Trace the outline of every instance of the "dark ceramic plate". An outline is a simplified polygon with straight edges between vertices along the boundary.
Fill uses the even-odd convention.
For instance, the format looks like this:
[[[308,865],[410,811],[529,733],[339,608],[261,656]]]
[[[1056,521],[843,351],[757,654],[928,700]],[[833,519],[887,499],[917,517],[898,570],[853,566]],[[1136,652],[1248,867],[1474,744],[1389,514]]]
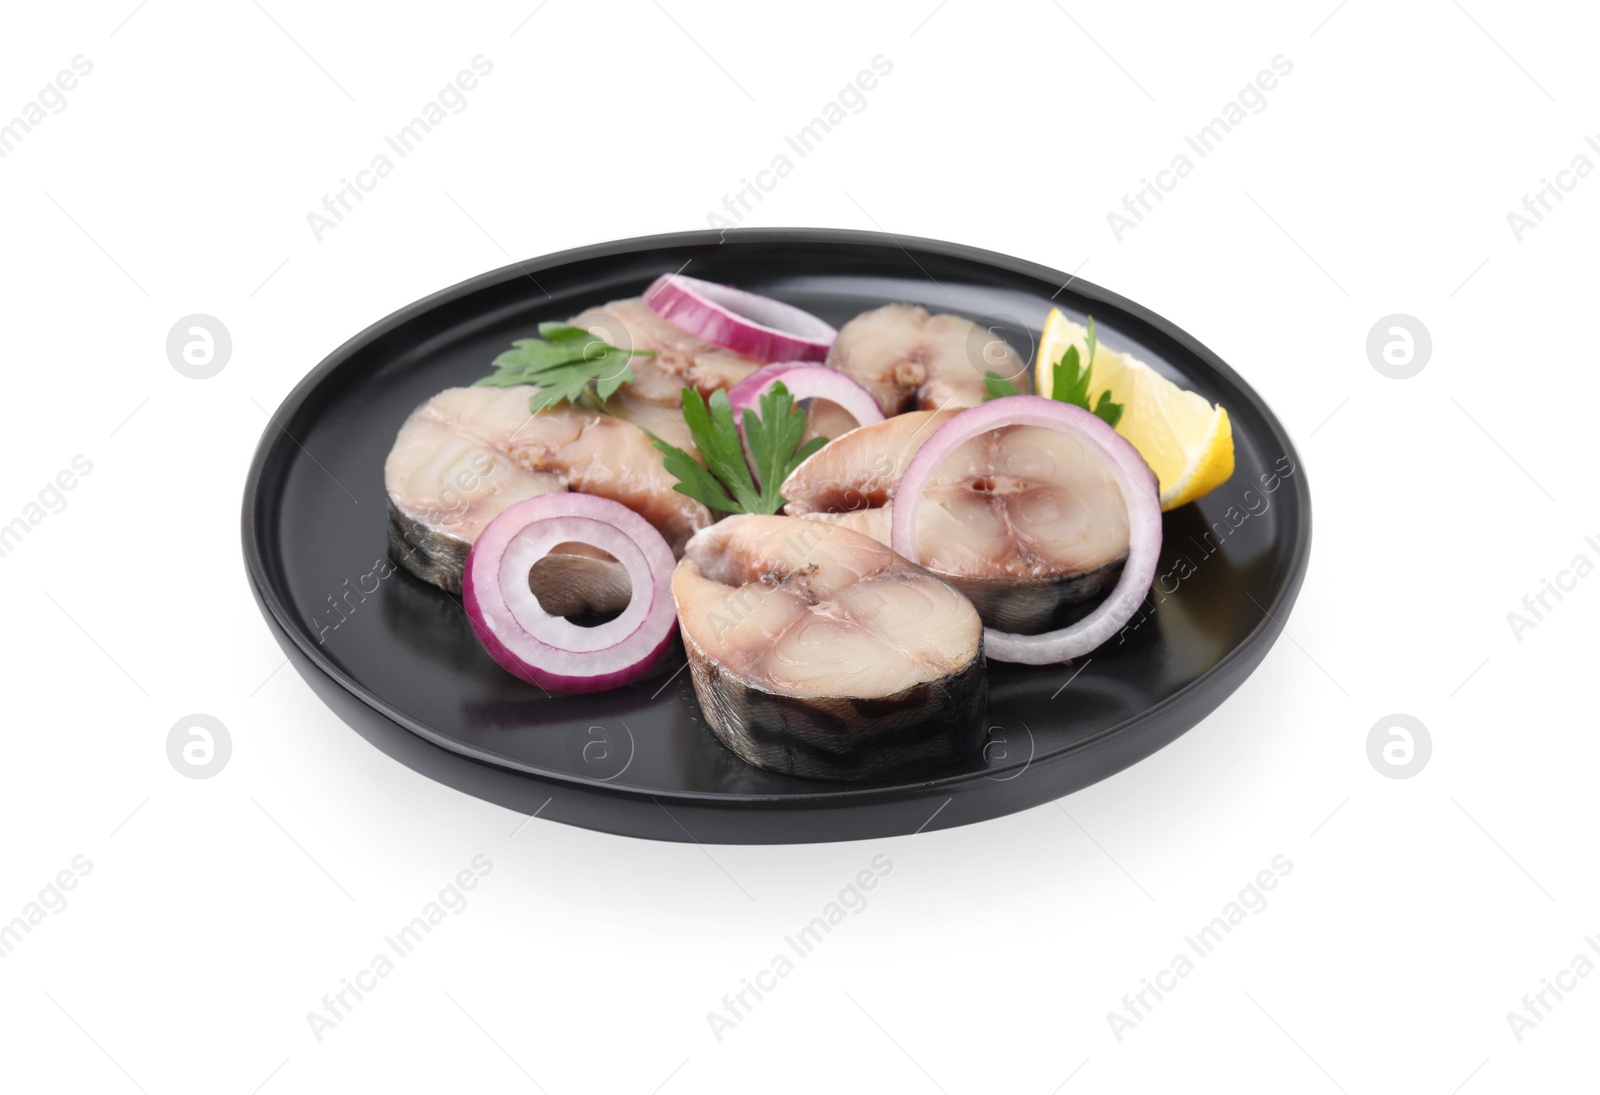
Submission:
[[[1191,337],[1136,304],[1047,268],[966,246],[854,232],[801,229],[685,233],[601,244],[503,268],[426,298],[373,325],[330,355],[290,394],[263,435],[245,489],[242,538],[252,588],[276,636],[301,674],[342,718],[380,749],[432,779],[527,814],[617,834],[679,841],[773,843],[846,840],[951,827],[1027,809],[1096,782],[1165,746],[1218,706],[1259,664],[1284,624],[1308,566],[1311,518],[1306,475],[1280,422],[1236,373]],[[970,762],[917,779],[870,783],[820,782],[772,774],[741,762],[704,726],[679,647],[647,679],[612,693],[551,697],[503,672],[478,645],[458,601],[388,562],[382,464],[403,418],[436,391],[483,376],[496,353],[541,321],[568,318],[584,307],[640,293],[658,273],[686,268],[690,274],[772,295],[841,325],[860,312],[896,300],[973,317],[1011,342],[1026,361],[1052,304],[1080,320],[1092,313],[1105,343],[1129,351],[1230,411],[1238,460],[1232,480],[1208,497],[1166,515],[1163,557],[1145,612],[1102,649],[1072,664],[1037,668],[992,664],[989,742]]]

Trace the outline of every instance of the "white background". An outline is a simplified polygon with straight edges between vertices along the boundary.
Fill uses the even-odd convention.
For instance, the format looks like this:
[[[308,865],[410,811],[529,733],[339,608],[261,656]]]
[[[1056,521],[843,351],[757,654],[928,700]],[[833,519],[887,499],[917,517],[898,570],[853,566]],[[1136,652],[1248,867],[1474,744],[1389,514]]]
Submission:
[[[1587,177],[1519,243],[1505,217],[1600,134],[1592,10],[1503,0],[1118,5],[1097,0],[713,5],[705,0],[389,5],[123,2],[14,6],[0,41],[0,120],[24,105],[79,53],[94,69],[0,164],[6,390],[0,522],[16,517],[80,453],[94,468],[1,564],[9,731],[0,782],[0,919],[16,915],[78,854],[93,868],[0,965],[0,1082],[9,1089],[173,1092],[394,1090],[1075,1092],[1149,1090],[1492,1092],[1593,1089],[1600,976],[1587,978],[1518,1042],[1506,1017],[1599,934],[1592,678],[1600,578],[1585,579],[1518,641],[1505,617],[1593,546],[1594,266],[1600,178]],[[744,223],[852,227],[956,240],[1040,261],[1131,296],[1200,337],[1260,390],[1296,437],[1315,499],[1314,563],[1285,637],[1232,699],[1166,751],[1067,800],[983,825],[861,844],[707,848],[621,839],[521,817],[434,784],[381,755],[327,712],[282,658],[246,589],[236,529],[243,475],[267,413],[318,360],[357,329],[425,294],[506,262],[605,239],[695,227],[880,53],[894,72]],[[479,852],[494,863],[470,901],[319,1043],[305,1019]],[[306,217],[478,53],[495,65],[468,102],[318,243]],[[894,869],[856,914],[719,1043],[705,1019],[879,853]],[[1254,114],[1119,243],[1105,217],[1280,53],[1295,66]],[[1294,864],[1269,901],[1119,1042],[1106,1019],[1279,853]],[[233,357],[214,380],[186,380],[166,360],[167,330],[189,313],[214,314],[232,331]],[[1432,331],[1433,358],[1414,380],[1386,380],[1366,359],[1368,329],[1391,312],[1415,315]],[[166,758],[168,728],[197,711],[228,726],[234,755],[214,779],[184,779]],[[1422,720],[1434,749],[1422,773],[1397,781],[1368,763],[1368,730],[1394,711]]]

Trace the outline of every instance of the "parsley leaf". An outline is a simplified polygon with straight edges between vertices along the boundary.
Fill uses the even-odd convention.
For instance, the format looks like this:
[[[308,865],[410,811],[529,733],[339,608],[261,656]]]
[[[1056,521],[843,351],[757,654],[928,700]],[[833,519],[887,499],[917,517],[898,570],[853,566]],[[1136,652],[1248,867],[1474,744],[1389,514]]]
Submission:
[[[1080,356],[1076,346],[1069,346],[1061,360],[1053,365],[1052,395],[1054,399],[1088,409],[1088,389],[1092,368],[1080,368]]]
[[[565,402],[581,403],[599,411],[621,385],[635,379],[627,361],[634,355],[650,355],[655,351],[621,349],[605,342],[584,329],[559,322],[540,323],[538,338],[519,339],[492,361],[496,372],[475,382],[475,386],[508,387],[527,384],[541,388],[530,400],[531,413]]]
[[[996,371],[990,370],[985,372],[984,382],[987,393],[984,401],[1018,394],[1018,388],[1014,382],[1002,376]]]
[[[1111,401],[1109,391],[1102,392],[1096,403],[1091,407],[1088,396],[1097,341],[1094,321],[1090,316],[1087,326],[1088,361],[1080,367],[1080,356],[1076,346],[1069,346],[1061,360],[1053,365],[1051,396],[1057,400],[1078,406],[1093,413],[1114,428],[1120,420],[1125,406]]]
[[[695,460],[690,453],[652,436],[654,447],[664,455],[664,467],[679,480],[675,490],[725,513],[775,514],[785,503],[779,488],[796,466],[828,442],[820,437],[801,445],[806,419],[781,381],[773,384],[759,399],[760,412],[748,407],[743,412],[744,436],[742,440],[726,391],[716,391],[708,404],[695,388],[683,389],[684,419],[705,465]],[[755,470],[745,455],[747,442]]]
[[[1113,428],[1117,426],[1123,413],[1124,405],[1111,401],[1109,391],[1101,393],[1100,397],[1093,409],[1093,413]]]
[[[759,399],[759,418],[751,407],[743,411],[743,424],[758,479],[762,486],[762,501],[766,508],[758,512],[776,513],[786,502],[778,492],[781,485],[799,464],[826,444],[827,438],[818,437],[802,445],[801,441],[805,428],[805,414],[799,411],[786,387],[780,381],[773,384]]]

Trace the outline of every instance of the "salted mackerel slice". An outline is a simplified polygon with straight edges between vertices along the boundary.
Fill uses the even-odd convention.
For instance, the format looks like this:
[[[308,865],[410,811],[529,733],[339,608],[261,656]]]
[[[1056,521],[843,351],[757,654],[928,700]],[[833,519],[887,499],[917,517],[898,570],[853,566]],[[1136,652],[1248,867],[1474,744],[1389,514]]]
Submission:
[[[565,405],[530,415],[528,401],[537,389],[530,386],[449,388],[423,403],[404,421],[385,463],[390,543],[396,560],[420,578],[457,593],[467,554],[486,524],[512,504],[548,492],[574,490],[614,500],[633,509],[659,530],[678,556],[691,535],[712,521],[708,508],[674,490],[675,483],[644,431],[626,421]],[[574,562],[579,579],[615,587],[615,573]],[[595,610],[578,590],[573,604]]]
[[[946,457],[923,490],[916,525],[917,561],[970,597],[987,625],[1008,633],[1034,634],[1055,629],[1116,583],[1128,554],[1130,535],[1126,504],[1106,462],[1078,440],[1062,432],[1031,426],[1006,426],[971,439]],[[788,514],[840,525],[890,544],[894,494],[903,472],[922,445],[956,412],[910,412],[853,431],[826,445],[795,469],[781,487]]]
[[[886,418],[909,411],[955,409],[976,406],[987,398],[986,373],[993,372],[1027,390],[1029,382],[1025,364],[1011,347],[993,331],[959,315],[928,312],[917,305],[895,303],[862,313],[841,328],[826,358],[827,366],[846,374],[873,395]]]
[[[634,380],[621,386],[606,403],[609,411],[692,453],[696,450],[682,415],[682,391],[688,386],[707,399],[717,391],[730,389],[761,366],[758,361],[678,328],[651,310],[642,298],[626,298],[588,309],[569,320],[572,326],[588,329],[593,335],[618,348],[652,351],[627,359]]]
[[[849,780],[889,778],[928,770],[970,756],[982,742],[987,696],[981,621],[971,603],[953,588],[867,536],[826,524],[783,516],[734,515],[695,535],[673,575],[673,590],[693,683],[708,725],[735,754],[758,767],[802,777]]]

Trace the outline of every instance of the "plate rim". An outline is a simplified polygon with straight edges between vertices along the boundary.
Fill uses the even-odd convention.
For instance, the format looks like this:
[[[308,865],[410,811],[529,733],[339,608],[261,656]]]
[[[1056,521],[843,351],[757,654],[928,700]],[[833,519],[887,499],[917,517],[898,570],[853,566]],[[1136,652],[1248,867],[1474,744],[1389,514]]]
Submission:
[[[505,281],[567,264],[649,250],[716,245],[727,242],[727,230],[706,229],[644,235],[584,245],[497,267],[423,296],[369,324],[332,350],[289,391],[272,413],[252,456],[243,494],[241,533],[246,573],[254,596],[276,631],[288,637],[303,658],[334,683],[382,717],[427,742],[476,763],[549,784],[635,800],[659,800],[705,808],[752,806],[845,808],[926,796],[943,790],[955,794],[976,780],[991,780],[1013,769],[1064,762],[1184,702],[1192,692],[1206,690],[1244,659],[1253,663],[1236,684],[1179,735],[1185,734],[1242,685],[1284,631],[1275,625],[1280,605],[1294,606],[1309,567],[1313,517],[1305,465],[1281,420],[1251,384],[1196,337],[1155,311],[1097,284],[1029,260],[965,244],[865,230],[805,227],[737,228],[739,242],[761,243],[896,246],[911,258],[910,248],[1074,288],[1075,295],[1117,308],[1182,347],[1241,392],[1271,432],[1271,441],[1294,461],[1293,490],[1300,518],[1295,524],[1288,574],[1260,619],[1221,659],[1176,691],[1130,717],[1043,756],[981,772],[964,772],[923,780],[865,781],[858,785],[795,793],[759,793],[641,789],[570,773],[542,769],[481,747],[469,747],[391,704],[328,659],[309,639],[302,624],[272,587],[260,537],[265,533],[255,511],[265,503],[263,476],[283,445],[278,434],[299,445],[288,429],[316,389],[361,349],[441,305]]]

